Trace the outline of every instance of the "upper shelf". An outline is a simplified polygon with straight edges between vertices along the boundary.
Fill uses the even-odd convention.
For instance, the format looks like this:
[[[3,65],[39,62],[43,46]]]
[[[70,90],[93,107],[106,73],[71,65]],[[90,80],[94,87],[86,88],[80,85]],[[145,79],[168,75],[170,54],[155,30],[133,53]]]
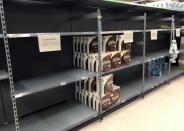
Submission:
[[[120,0],[89,0],[88,2],[89,6],[97,7],[106,8],[125,8],[133,10],[136,9],[134,10],[149,11],[158,11],[162,13],[170,13],[168,14],[175,13],[180,13],[184,14],[184,11],[180,10],[169,9],[163,8],[153,7],[141,4],[131,3],[133,2],[127,2]]]
[[[151,7],[146,5],[133,3],[131,2],[126,2],[122,0],[87,0],[83,1],[79,0],[15,0],[7,0],[7,2],[20,3],[26,5],[42,5],[46,4],[53,5],[53,4],[60,5],[60,6],[69,4],[69,6],[71,6],[75,4],[75,6],[85,7],[98,8],[124,8],[133,10],[148,11],[158,11],[164,13],[184,13],[184,11],[180,10],[168,9],[163,8]]]
[[[89,71],[80,69],[73,69],[69,70],[57,73],[52,74],[39,77],[25,80],[20,81],[16,83],[15,84],[15,98],[24,97],[22,96],[28,95],[34,93],[41,92],[50,89],[55,88],[61,86],[63,86],[67,84],[81,80],[86,79],[88,78],[96,75],[96,73],[94,72]]]

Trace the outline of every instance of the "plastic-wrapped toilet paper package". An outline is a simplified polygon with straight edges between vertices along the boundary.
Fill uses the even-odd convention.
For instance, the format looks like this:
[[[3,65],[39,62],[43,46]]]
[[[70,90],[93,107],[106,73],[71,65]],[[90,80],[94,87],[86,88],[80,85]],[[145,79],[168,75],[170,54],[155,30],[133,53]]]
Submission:
[[[88,96],[87,99],[88,97],[87,102],[89,107],[93,108],[93,93],[92,92],[88,92]]]
[[[121,46],[121,50],[124,51],[128,50],[131,51],[131,43],[123,43]]]
[[[130,50],[131,52],[131,43],[124,43],[124,35],[123,34],[121,35],[117,35],[117,37],[118,41],[117,39],[118,45],[118,49],[119,51]]]
[[[76,51],[76,45],[77,37],[75,36],[73,36],[73,53],[77,52]]]
[[[117,36],[115,35],[111,35],[105,44],[106,52],[111,52],[119,50],[118,49]]]
[[[103,70],[101,71],[107,71],[111,70],[111,58],[112,54],[110,53],[102,53],[102,64]]]
[[[112,52],[111,61],[111,69],[113,69],[121,67],[121,51],[114,51],[116,52]]]
[[[130,64],[131,62],[131,52],[128,50],[124,51],[122,51],[121,54],[121,62],[122,66],[125,66]]]
[[[102,86],[103,90],[102,88],[102,94],[108,94],[106,93],[112,92],[113,88],[113,74],[109,74],[111,75],[108,75],[101,77],[102,81]]]
[[[98,71],[98,59],[97,58],[98,54],[94,53],[96,54],[89,54],[88,56],[90,57],[89,62],[90,66],[90,70],[96,72]]]
[[[78,38],[80,38],[80,41],[78,45],[78,52],[83,53],[82,50],[83,49],[82,46],[83,48],[84,37],[82,36]]]
[[[83,69],[84,57],[85,56],[81,53],[78,55],[80,55],[80,59],[79,63],[80,61],[80,66],[78,66],[82,69]]]
[[[118,46],[117,37],[116,35],[106,35],[102,37],[102,52],[108,52],[117,51],[118,50]]]
[[[87,53],[97,53],[98,51],[98,40],[96,36],[90,36],[92,37],[87,37],[86,43],[87,47]]]
[[[84,104],[87,105],[88,105],[88,95],[89,95],[88,91],[85,90],[84,95]]]
[[[118,51],[121,51],[122,50],[122,46],[124,43],[124,35],[122,33],[121,35],[117,35],[117,39],[118,47]]]
[[[106,44],[110,36],[111,35],[106,35],[102,37],[102,52],[106,52]]]
[[[73,57],[73,63],[74,67],[77,67],[77,53],[74,52]]]
[[[103,94],[100,101],[100,106],[102,111],[106,110],[107,109],[112,105],[111,101],[111,97],[110,94]]]
[[[90,77],[89,86],[89,91],[92,92],[99,92],[98,79],[96,77],[92,77],[91,79]]]
[[[88,60],[89,56],[88,54],[83,54],[83,68],[81,69],[88,70],[89,70],[88,62],[89,58]]]
[[[84,36],[83,38],[83,42],[82,51],[83,53],[87,53],[86,44],[87,46],[86,42],[87,44],[87,36]]]
[[[112,105],[116,104],[116,102],[117,104],[120,99],[120,86],[114,85],[113,84],[113,89],[111,95],[110,94],[111,98],[111,101]]]
[[[75,85],[75,100],[78,100],[78,96],[79,90],[77,85]]]

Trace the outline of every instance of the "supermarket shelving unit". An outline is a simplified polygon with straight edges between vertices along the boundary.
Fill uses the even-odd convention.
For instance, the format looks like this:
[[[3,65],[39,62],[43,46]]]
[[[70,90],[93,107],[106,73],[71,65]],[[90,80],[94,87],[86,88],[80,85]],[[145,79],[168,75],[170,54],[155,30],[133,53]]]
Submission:
[[[116,1],[112,2],[108,0],[79,2],[78,0],[62,1],[56,0],[52,1],[46,0],[34,0],[42,2],[38,4],[44,4],[44,8],[48,8],[47,6],[63,5],[75,7],[71,4],[78,6],[73,10],[69,10],[69,13],[62,12],[62,15],[67,17],[66,19],[57,12],[55,17],[61,16],[62,20],[54,21],[50,20],[47,27],[48,31],[39,27],[43,21],[38,18],[39,15],[46,17],[41,13],[35,14],[40,21],[37,23],[38,27],[33,28],[27,27],[25,23],[30,21],[29,15],[32,16],[28,7],[28,14],[26,22],[21,22],[23,14],[18,15],[11,10],[7,10],[7,26],[8,32],[7,34],[5,21],[1,19],[3,31],[0,38],[4,40],[6,53],[10,51],[6,56],[8,71],[6,68],[0,72],[0,79],[9,79],[9,82],[3,83],[2,95],[4,106],[0,105],[0,115],[1,113],[1,107],[5,108],[5,115],[6,121],[10,122],[8,125],[0,127],[0,131],[31,131],[35,130],[42,131],[50,131],[71,130],[80,127],[84,124],[94,120],[101,119],[107,114],[116,109],[121,107],[135,99],[142,97],[148,92],[178,76],[184,72],[173,69],[164,72],[161,77],[145,76],[145,64],[149,61],[169,56],[170,35],[171,29],[161,29],[158,25],[158,23],[164,22],[171,27],[172,15],[176,15],[174,19],[180,19],[184,13],[183,11],[155,8],[134,4]],[[85,70],[73,68],[72,63],[72,36],[85,35],[97,35],[99,44],[98,51],[99,57],[101,56],[102,48],[100,43],[102,42],[102,35],[109,34],[120,34],[128,30],[133,31],[135,36],[132,51],[132,61],[130,65],[106,72],[99,72],[97,73]],[[92,76],[98,76],[99,80],[102,75],[114,73],[114,82],[121,87],[121,101],[106,111],[104,112],[97,112],[81,103],[74,100],[74,87],[73,83],[80,80],[86,79]],[[37,45],[37,37],[39,33],[46,34],[51,34],[51,32],[60,34],[62,38],[62,45],[63,49],[61,52],[49,53],[43,55],[36,51]],[[159,33],[157,41],[150,41],[149,35],[152,29],[157,29]],[[64,31],[62,32],[57,28],[53,29],[49,27],[61,21],[63,22],[61,26]],[[15,16],[21,20],[15,22],[15,27],[13,26],[14,21],[9,21]],[[38,64],[48,64],[50,66],[42,67]],[[60,66],[53,66],[57,70],[51,69],[53,63]],[[22,24],[22,30],[16,28],[17,26]],[[99,60],[99,68],[102,68],[100,58]],[[59,59],[60,62],[52,61],[54,59]],[[122,11],[130,15],[122,15]],[[25,33],[25,31],[30,31],[33,33]],[[5,15],[2,14],[3,10],[1,12],[1,18]],[[4,4],[0,4],[2,10]],[[23,66],[28,66],[25,70]],[[15,120],[15,124],[10,121]],[[28,1],[28,4],[34,4]],[[46,73],[43,71],[49,69]],[[62,7],[56,6],[57,9]],[[162,46],[157,44],[163,43]],[[9,45],[10,49],[5,46]],[[100,89],[102,84],[99,83]],[[151,24],[155,22],[153,27]],[[14,111],[12,114],[12,106]],[[128,23],[125,22],[128,18]],[[99,96],[102,94],[99,91]],[[111,18],[114,14],[116,16]],[[27,57],[26,60],[22,58]],[[50,62],[43,62],[47,60]],[[78,17],[75,17],[76,13]],[[181,23],[177,23],[179,26]],[[11,54],[11,60],[9,56]],[[39,32],[35,31],[42,30]],[[13,2],[10,0],[8,2]]]

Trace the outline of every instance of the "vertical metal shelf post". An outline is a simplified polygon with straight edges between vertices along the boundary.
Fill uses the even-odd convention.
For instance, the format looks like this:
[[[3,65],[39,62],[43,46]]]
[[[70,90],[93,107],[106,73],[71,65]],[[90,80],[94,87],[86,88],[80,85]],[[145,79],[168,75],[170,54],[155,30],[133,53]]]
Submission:
[[[175,32],[173,31],[175,31],[174,27],[175,29],[175,24],[174,15],[172,15],[171,26],[171,30],[170,43],[170,47],[173,39],[174,41],[175,37]],[[171,62],[170,61],[171,57],[169,53],[169,70],[168,75],[169,73],[168,80],[169,81],[171,77]]]
[[[102,64],[102,55],[101,57],[102,53],[101,55],[102,51],[102,17],[101,13],[99,9],[97,9],[97,28],[99,29],[97,29],[98,45],[98,66],[99,64],[98,71],[98,79],[99,85],[98,83],[99,89],[99,114],[100,116],[102,112],[101,107],[101,103],[102,89],[103,89],[102,86],[102,78],[101,80],[103,67]],[[101,119],[102,121],[102,118]]]
[[[10,90],[13,109],[14,118],[15,124],[15,129],[16,131],[20,131],[18,118],[17,109],[15,96],[14,87],[13,75],[12,70],[11,60],[9,46],[7,32],[6,26],[5,15],[4,11],[3,0],[0,0],[0,15],[1,19],[2,33],[4,44],[4,45],[6,56],[7,65],[9,78]]]
[[[145,12],[144,14],[144,26],[143,39],[143,52],[142,65],[142,90],[141,91],[143,99],[144,97],[144,89],[145,87],[144,88],[145,84],[145,58],[146,58],[145,56],[146,52],[145,54],[146,50],[146,18],[147,14]]]

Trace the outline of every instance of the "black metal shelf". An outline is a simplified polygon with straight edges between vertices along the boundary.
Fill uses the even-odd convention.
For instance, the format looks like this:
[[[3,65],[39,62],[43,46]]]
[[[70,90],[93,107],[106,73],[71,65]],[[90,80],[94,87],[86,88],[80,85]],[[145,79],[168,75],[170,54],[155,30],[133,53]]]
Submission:
[[[85,105],[75,101],[70,101],[72,102],[63,103],[44,110],[22,118],[20,118],[20,130],[23,131],[66,131],[71,129],[93,118],[97,117],[98,113],[92,109],[91,109]],[[14,127],[13,123],[7,126],[1,127],[0,126],[0,130],[3,131],[14,131]]]
[[[15,83],[15,98],[17,98],[25,96],[30,94],[44,91],[50,89],[69,84],[73,82],[89,78],[89,77],[94,76],[97,74],[94,72],[89,71],[80,69],[72,69],[70,70],[69,70],[53,74],[47,75],[40,77],[30,79],[19,81]]]
[[[3,70],[0,70],[0,80],[5,80],[9,78],[7,77],[9,77],[7,72]]]

